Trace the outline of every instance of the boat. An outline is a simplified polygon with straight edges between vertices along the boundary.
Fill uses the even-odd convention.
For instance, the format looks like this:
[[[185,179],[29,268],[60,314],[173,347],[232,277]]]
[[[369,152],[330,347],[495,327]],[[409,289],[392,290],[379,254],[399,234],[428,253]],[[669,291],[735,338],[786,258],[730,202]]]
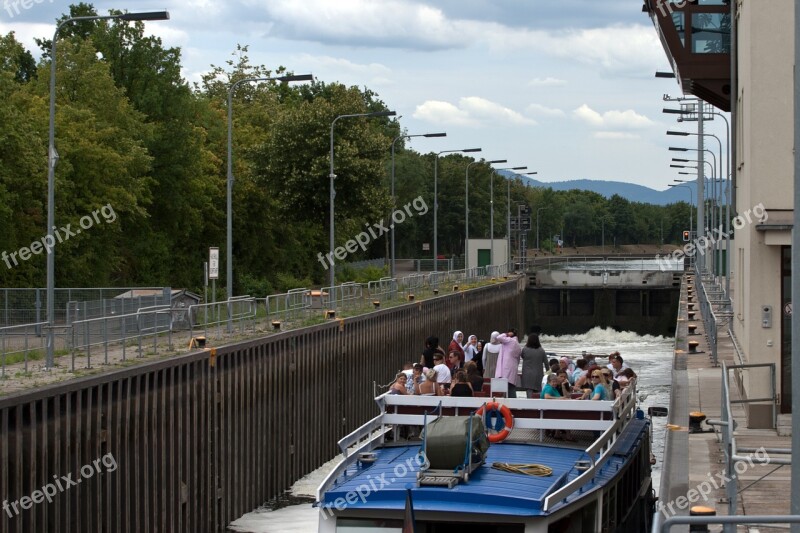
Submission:
[[[505,398],[501,393],[488,397],[417,396],[384,394],[375,398],[379,411],[377,416],[338,442],[343,458],[322,483],[316,493],[320,533],[412,531],[424,533],[479,531],[483,533],[610,532],[650,531],[656,497],[651,485],[650,421],[636,405],[635,381],[614,401],[596,401]]]

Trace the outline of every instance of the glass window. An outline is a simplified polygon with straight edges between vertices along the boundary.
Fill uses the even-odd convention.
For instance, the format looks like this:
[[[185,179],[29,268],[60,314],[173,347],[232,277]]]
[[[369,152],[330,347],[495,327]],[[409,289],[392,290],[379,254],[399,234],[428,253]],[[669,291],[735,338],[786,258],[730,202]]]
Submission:
[[[730,53],[730,39],[731,27],[729,14],[715,13],[694,13],[692,16],[692,53]]]
[[[673,23],[675,27],[681,41],[681,45],[685,47],[685,16],[683,12],[673,12],[672,15]]]

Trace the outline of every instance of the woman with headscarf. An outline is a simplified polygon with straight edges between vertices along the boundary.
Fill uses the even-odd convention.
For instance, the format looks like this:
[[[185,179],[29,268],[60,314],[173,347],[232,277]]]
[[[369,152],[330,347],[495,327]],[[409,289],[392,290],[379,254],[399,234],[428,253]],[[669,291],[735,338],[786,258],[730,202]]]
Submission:
[[[483,375],[485,377],[491,378],[495,377],[497,362],[500,353],[501,345],[499,341],[497,341],[498,331],[492,331],[490,338],[490,342],[485,344],[483,352],[482,361],[484,370]]]
[[[516,390],[520,383],[519,378],[519,366],[522,348],[517,339],[516,331],[512,328],[509,328],[508,332],[500,334],[495,339],[501,344],[501,348],[495,373],[495,378],[502,378],[508,380],[508,398],[516,398]]]
[[[477,344],[478,340],[476,335],[470,335],[467,342],[463,347],[464,351],[465,363],[471,361],[477,357],[478,353],[477,348]]]
[[[465,361],[465,357],[464,350],[461,343],[463,342],[464,336],[461,331],[455,331],[447,352],[448,354],[454,352],[458,353],[459,357],[460,365],[462,368]],[[448,362],[448,367],[450,367],[449,360]]]

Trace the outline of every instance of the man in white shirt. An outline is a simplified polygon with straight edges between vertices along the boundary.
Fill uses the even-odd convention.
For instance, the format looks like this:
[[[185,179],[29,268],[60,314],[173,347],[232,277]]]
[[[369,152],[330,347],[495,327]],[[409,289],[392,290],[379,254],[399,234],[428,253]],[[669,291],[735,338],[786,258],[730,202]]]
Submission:
[[[436,352],[434,355],[434,366],[433,368],[436,372],[436,381],[439,386],[446,391],[450,389],[451,377],[450,370],[444,362],[444,356]]]

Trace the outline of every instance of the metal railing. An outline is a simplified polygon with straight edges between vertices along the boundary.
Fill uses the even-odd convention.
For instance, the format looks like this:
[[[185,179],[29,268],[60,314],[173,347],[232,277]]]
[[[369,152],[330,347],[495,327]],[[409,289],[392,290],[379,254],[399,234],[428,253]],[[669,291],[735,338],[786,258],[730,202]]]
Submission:
[[[231,334],[237,326],[242,333],[246,332],[248,328],[255,330],[255,321],[258,310],[257,299],[248,295],[248,296],[235,297],[227,300],[206,304],[197,304],[189,307],[189,335],[191,339],[197,331],[202,331],[207,338],[211,328],[216,328],[218,337],[222,335],[222,326],[233,328],[227,331]]]
[[[0,327],[0,377],[5,377],[6,373],[6,363],[9,356],[15,356],[18,354],[22,354],[24,365],[24,371],[28,372],[28,362],[31,355],[35,354],[40,357],[43,354],[46,347],[46,337],[41,334],[41,330],[48,324],[45,322],[24,325]]]
[[[164,334],[168,335],[168,345],[171,345],[172,321],[172,309],[168,306],[155,306],[148,308],[144,308],[128,314],[73,321],[67,328],[70,341],[71,368],[74,372],[76,359],[83,354],[87,359],[86,368],[91,368],[92,348],[103,347],[103,364],[109,364],[109,349],[115,345],[121,345],[121,355],[123,361],[127,360],[127,349],[130,342],[136,342],[138,357],[142,357],[144,353],[143,345],[147,337],[151,337],[153,342],[153,353],[158,353],[158,340],[160,335]]]
[[[718,325],[717,318],[712,305],[707,294],[705,284],[701,279],[700,273],[696,270],[697,280],[696,286],[698,287],[698,300],[705,331],[708,339],[711,360],[714,367],[719,366],[718,359],[717,343],[718,337]]]
[[[737,447],[735,434],[736,424],[730,404],[739,404],[771,402],[773,414],[773,428],[777,426],[776,368],[774,363],[735,365],[727,365],[723,360],[722,367],[721,408],[721,421],[708,421],[712,425],[720,426],[725,459],[725,469],[726,475],[731,482],[725,483],[728,501],[728,515],[736,515],[738,491],[735,480],[739,478],[735,467],[737,462],[744,461],[753,464],[753,455],[740,455],[740,453],[752,453],[762,450],[769,454],[791,454],[791,449],[765,449],[743,448]],[[752,398],[736,400],[731,399],[729,380],[729,370],[764,368],[770,368],[771,384],[771,396],[762,398]],[[756,454],[755,459],[762,464],[768,464],[787,465],[791,464],[791,459],[771,458],[767,456],[766,461],[762,460]],[[725,528],[726,533],[736,531],[727,524]]]

